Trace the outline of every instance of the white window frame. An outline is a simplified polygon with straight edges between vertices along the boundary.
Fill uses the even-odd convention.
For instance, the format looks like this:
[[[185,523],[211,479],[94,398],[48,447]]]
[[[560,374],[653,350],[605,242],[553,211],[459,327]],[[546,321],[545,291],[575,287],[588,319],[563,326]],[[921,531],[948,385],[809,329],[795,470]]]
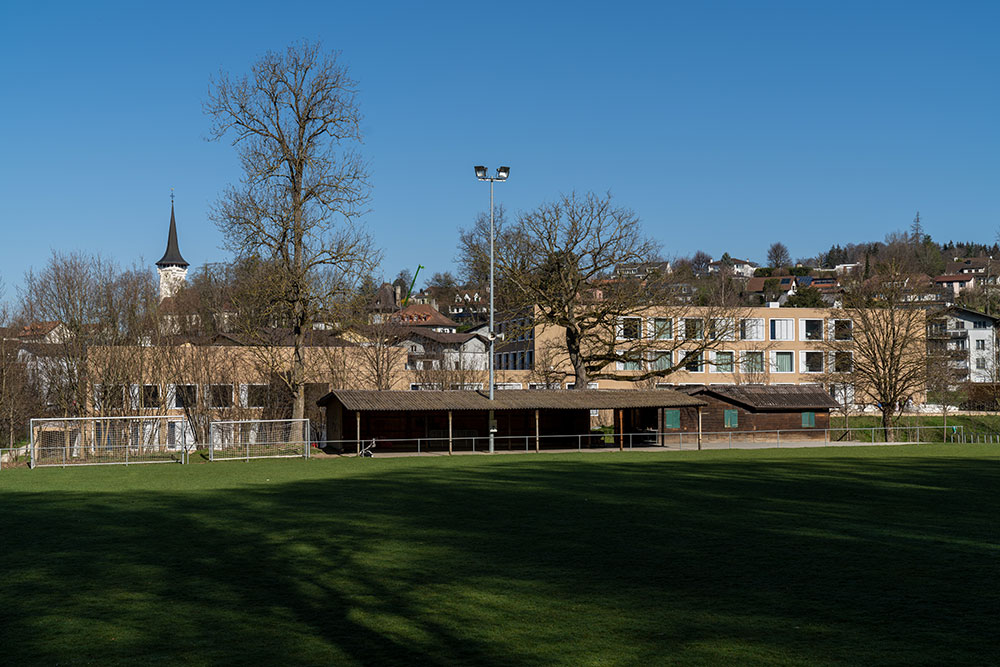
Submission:
[[[826,369],[826,359],[824,353],[818,350],[803,350],[799,352],[799,366],[801,373],[814,374],[822,374]],[[816,371],[812,371],[808,370],[808,365],[806,361],[808,354],[820,354],[822,370]]]
[[[619,359],[616,363],[616,370],[620,371],[631,372],[642,371],[642,363],[641,352],[617,349],[616,354],[627,358],[629,354],[637,355],[634,361],[630,361]],[[626,367],[630,364],[635,367]]]
[[[811,342],[822,341],[825,339],[825,331],[824,320],[821,318],[799,318],[799,340]],[[807,322],[819,322],[819,338],[807,338]]]
[[[768,325],[768,330],[769,340],[773,341],[790,342],[795,340],[795,322],[794,318],[769,318]],[[785,338],[776,336],[779,328],[783,329],[787,329],[787,333],[790,337]],[[783,326],[776,326],[778,322],[785,323]]]
[[[737,338],[744,341],[764,341],[765,328],[766,324],[764,318],[741,318]],[[745,331],[748,324],[752,327],[752,330],[758,333],[757,337],[743,337],[742,334]]]
[[[767,359],[765,351],[761,350],[742,350],[740,354],[740,372],[745,374],[756,373],[765,373],[767,370]],[[760,367],[756,369],[748,369],[748,359],[750,355],[759,355],[760,363]]]
[[[643,318],[639,316],[623,316],[619,318],[618,324],[617,339],[620,340],[641,340],[643,337]],[[626,320],[636,320],[638,323],[638,329],[636,337],[625,337],[625,328]]]
[[[649,319],[648,328],[649,338],[653,340],[672,340],[674,337],[674,323],[673,318],[667,317],[653,317]],[[659,336],[659,329],[656,324],[658,320],[665,322],[668,329],[668,335],[664,336]]]
[[[731,342],[736,340],[736,319],[724,317],[722,318],[711,318],[709,322],[709,334],[713,333],[712,340],[724,341]],[[714,332],[712,330],[714,327]]]
[[[847,350],[835,351],[830,353],[831,355],[827,368],[836,373],[848,373],[853,372],[854,367],[853,362],[853,351]],[[847,371],[837,370],[836,357],[842,354],[849,355],[851,363],[851,369]]]
[[[829,340],[844,341],[854,340],[853,320],[845,318],[836,318],[830,320],[830,325]],[[848,338],[838,338],[836,335],[837,322],[847,322],[850,326],[851,336]]]
[[[692,370],[687,366],[692,363],[691,358],[685,359],[684,358],[688,353],[688,351],[679,351],[680,358],[677,362],[683,361],[683,368],[685,372],[692,373],[704,373],[706,363],[705,356],[706,356],[704,351],[699,351],[694,358],[697,360],[697,370]]]
[[[648,353],[647,363],[650,370],[667,370],[672,366],[673,360],[673,355],[671,350],[653,350]],[[661,357],[666,357],[667,363],[666,368],[658,368],[656,364]]]
[[[709,373],[720,374],[729,374],[735,371],[737,360],[737,356],[734,350],[720,350],[711,352],[712,362],[709,369]],[[731,357],[728,370],[721,370],[718,365],[718,355],[720,353],[732,355]]]
[[[770,352],[770,369],[772,373],[786,375],[795,373],[795,364],[796,366],[795,352],[791,350],[775,350]],[[777,362],[778,354],[789,354],[791,358],[792,369],[789,371],[779,371]]]

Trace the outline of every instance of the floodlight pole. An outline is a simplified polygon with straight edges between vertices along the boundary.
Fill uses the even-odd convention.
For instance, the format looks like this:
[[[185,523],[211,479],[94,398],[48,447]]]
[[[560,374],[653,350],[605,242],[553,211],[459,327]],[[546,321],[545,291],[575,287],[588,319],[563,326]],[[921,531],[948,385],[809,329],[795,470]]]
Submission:
[[[490,185],[490,281],[489,290],[490,294],[488,339],[489,345],[488,373],[489,377],[489,398],[491,406],[488,417],[489,447],[489,453],[495,453],[495,415],[492,407],[494,399],[495,371],[495,304],[494,299],[495,289],[495,231],[494,208],[494,181],[505,181],[509,173],[509,167],[501,167],[497,169],[496,175],[492,177],[488,176],[486,168],[481,166],[475,166],[477,178],[481,181],[489,181]]]

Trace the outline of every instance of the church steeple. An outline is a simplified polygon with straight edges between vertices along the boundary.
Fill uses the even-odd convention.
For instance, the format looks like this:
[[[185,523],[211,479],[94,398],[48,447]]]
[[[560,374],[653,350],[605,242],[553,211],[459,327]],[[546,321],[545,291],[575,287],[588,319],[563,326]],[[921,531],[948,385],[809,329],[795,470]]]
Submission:
[[[171,213],[169,226],[168,239],[166,250],[163,256],[156,264],[157,267],[164,268],[174,266],[183,268],[187,268],[189,265],[181,255],[179,251],[173,201],[171,202]],[[173,194],[170,198],[173,200]]]
[[[171,213],[168,236],[167,248],[162,258],[156,263],[157,271],[159,275],[159,293],[161,300],[174,296],[186,281],[187,269],[189,265],[180,254],[178,244],[173,201],[173,194],[171,194]]]

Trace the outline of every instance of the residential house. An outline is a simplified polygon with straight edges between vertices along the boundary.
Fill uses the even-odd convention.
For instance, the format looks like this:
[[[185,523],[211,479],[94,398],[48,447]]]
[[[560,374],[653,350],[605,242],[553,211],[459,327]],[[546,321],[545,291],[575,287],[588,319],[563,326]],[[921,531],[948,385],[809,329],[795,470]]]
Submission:
[[[713,261],[709,263],[708,268],[709,274],[721,273],[728,270],[736,277],[749,279],[753,277],[757,265],[747,260],[733,258],[726,261],[722,260]]]
[[[1000,381],[997,371],[998,356],[997,339],[996,333],[1000,318],[966,308],[951,306],[938,316],[929,319],[928,328],[928,344],[929,352],[947,353],[950,358],[949,364],[955,372],[954,377],[957,382],[992,383]]]

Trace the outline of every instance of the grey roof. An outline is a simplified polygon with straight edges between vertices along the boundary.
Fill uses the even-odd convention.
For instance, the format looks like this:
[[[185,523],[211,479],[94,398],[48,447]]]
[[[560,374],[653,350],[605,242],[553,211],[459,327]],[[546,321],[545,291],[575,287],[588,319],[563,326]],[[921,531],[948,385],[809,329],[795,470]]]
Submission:
[[[837,408],[838,404],[822,387],[803,385],[712,385],[702,386],[681,387],[681,391],[691,395],[708,394],[761,411],[824,409]]]
[[[163,267],[173,266],[188,267],[189,265],[180,254],[178,244],[173,202],[171,204],[171,214],[169,227],[167,247],[163,256],[156,264],[156,266]]]
[[[444,344],[463,344],[473,338],[479,338],[485,342],[488,340],[482,335],[471,333],[444,333],[421,327],[405,327],[404,331],[400,337],[404,339],[412,337],[420,337],[438,342]]]
[[[366,412],[370,411],[387,412],[405,411],[520,410],[534,409],[561,410],[678,407],[692,407],[705,405],[705,401],[668,389],[651,390],[503,390],[495,392],[495,400],[491,402],[485,392],[463,390],[415,391],[388,391],[334,390],[316,402],[321,406],[326,406],[337,400],[348,410]]]

